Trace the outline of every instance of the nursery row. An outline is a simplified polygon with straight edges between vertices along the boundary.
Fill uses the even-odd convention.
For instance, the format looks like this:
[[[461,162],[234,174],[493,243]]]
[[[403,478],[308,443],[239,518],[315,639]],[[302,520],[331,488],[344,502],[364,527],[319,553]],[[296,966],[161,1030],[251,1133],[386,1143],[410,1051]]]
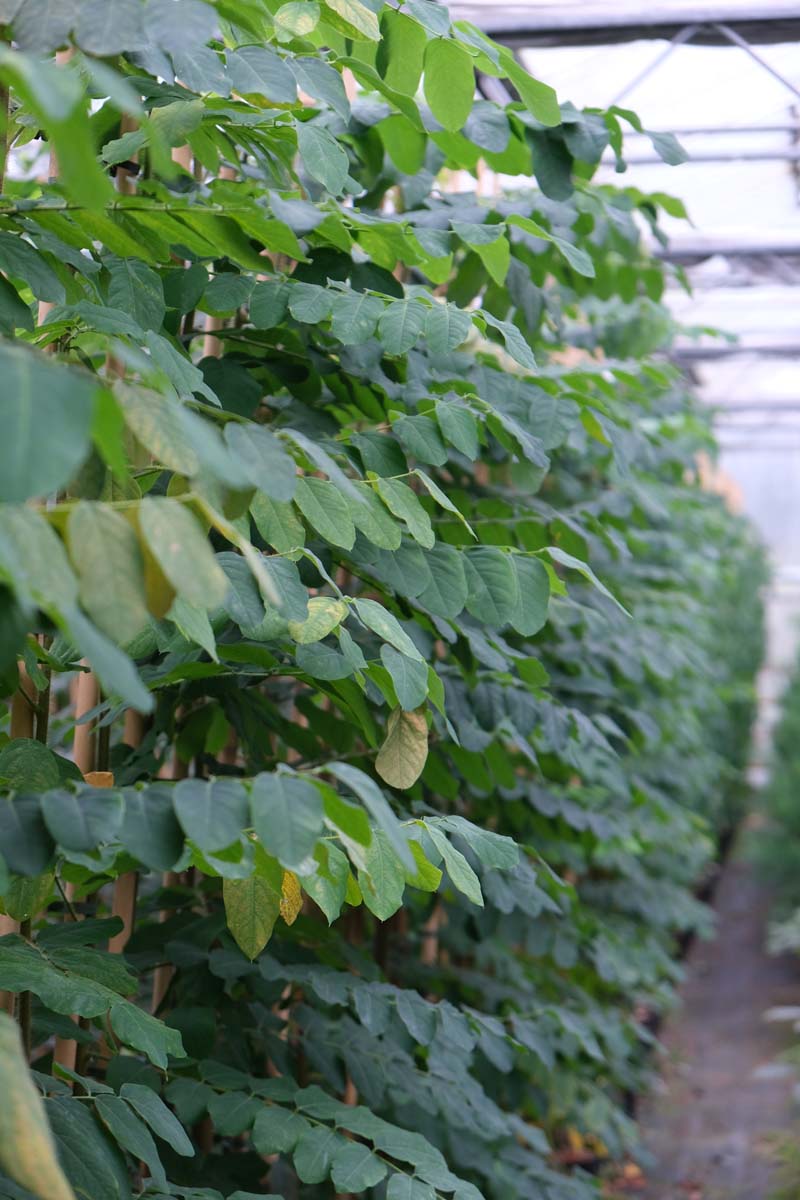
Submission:
[[[607,146],[624,172],[623,126],[640,124],[627,110],[579,111],[525,72],[512,53],[430,1],[125,0],[58,6],[11,3],[0,65],[10,161],[0,202],[0,364],[5,382],[0,460],[0,679],[7,712],[0,754],[0,997],[0,1200],[200,1200],[361,1196],[382,1200],[579,1200],[594,1193],[596,1174],[636,1146],[630,1104],[651,1071],[652,1016],[671,1001],[678,935],[708,923],[695,886],[739,809],[760,640],[761,550],[700,477],[715,450],[706,417],[665,354],[673,327],[660,301],[668,271],[641,239],[677,201],[591,181]],[[652,135],[667,162],[683,158],[674,139]]]

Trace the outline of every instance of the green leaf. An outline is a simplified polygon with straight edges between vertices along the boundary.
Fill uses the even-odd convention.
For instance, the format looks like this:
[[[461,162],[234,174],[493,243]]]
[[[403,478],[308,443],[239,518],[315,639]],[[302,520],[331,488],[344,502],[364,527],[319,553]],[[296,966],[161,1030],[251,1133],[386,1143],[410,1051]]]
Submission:
[[[214,780],[186,779],[178,783],[173,792],[173,801],[175,812],[185,834],[205,853],[226,848],[238,839],[249,822],[248,798],[243,785],[237,779],[218,779]]]
[[[115,255],[106,255],[105,266],[109,273],[108,301],[110,305],[130,315],[142,329],[160,330],[166,311],[163,287],[160,277],[153,270],[137,258],[121,258]]]
[[[341,194],[349,175],[349,161],[346,151],[326,129],[306,122],[298,122],[296,129],[299,152],[306,171],[332,195],[337,196]]]
[[[393,424],[393,429],[407,455],[423,463],[440,466],[447,461],[448,455],[437,426],[431,417],[423,415],[401,417]]]
[[[250,960],[255,960],[269,940],[280,911],[280,893],[275,891],[269,882],[256,873],[245,879],[223,879],[223,895],[227,925],[238,946]]]
[[[124,1157],[106,1134],[86,1103],[76,1103],[73,1097],[54,1096],[46,1101],[46,1109],[56,1142],[59,1158],[78,1197],[102,1197],[106,1200],[131,1200],[131,1189]]]
[[[522,65],[518,63],[512,51],[505,48],[500,51],[501,63],[508,77],[517,90],[523,103],[530,113],[542,124],[548,126],[558,126],[561,122],[561,112],[554,89],[533,78]]]
[[[144,713],[150,712],[154,706],[152,696],[141,680],[131,659],[112,642],[91,625],[77,608],[63,607],[57,618],[81,656],[86,658],[99,680],[104,691],[111,696],[116,696],[132,707]]]
[[[350,873],[348,861],[344,854],[334,845],[320,843],[315,850],[314,856],[319,865],[315,874],[302,877],[301,885],[326,916],[329,926],[339,916],[346,897],[348,880]]]
[[[426,562],[430,572],[430,580],[418,597],[420,603],[438,616],[452,618],[458,616],[468,602],[469,582],[465,572],[465,559],[464,552],[443,543],[438,543],[426,553]]]
[[[186,506],[175,500],[167,498],[152,499],[145,496],[139,507],[139,527],[146,543],[164,574],[178,593],[190,603],[210,609],[222,604],[228,591],[228,583],[198,522]]]
[[[412,840],[408,843],[415,860],[416,868],[414,873],[406,872],[406,881],[417,889],[429,892],[434,892],[438,890],[442,877],[442,872],[428,861],[422,848],[418,842]]]
[[[0,510],[0,565],[22,602],[32,599],[47,612],[54,612],[56,605],[69,606],[78,598],[78,583],[70,567],[64,547],[57,535],[40,513],[23,506],[6,506]]]
[[[95,1108],[100,1118],[115,1141],[137,1159],[142,1161],[148,1166],[151,1175],[157,1186],[166,1187],[166,1178],[155,1143],[147,1127],[131,1109],[125,1101],[117,1096],[100,1094],[95,1099]]]
[[[522,635],[528,637],[535,635],[545,624],[548,618],[550,587],[547,570],[539,560],[521,555],[512,555],[511,559],[517,576],[518,586],[518,598],[513,612],[509,619],[512,626]]]
[[[265,1105],[256,1117],[251,1134],[252,1143],[258,1153],[263,1155],[286,1154],[291,1152],[300,1139],[310,1128],[308,1122],[298,1114],[274,1105]]]
[[[313,477],[298,477],[294,500],[297,506],[313,528],[326,540],[347,550],[351,549],[355,540],[355,530],[347,501],[340,491],[333,483]]]
[[[30,1076],[19,1027],[13,1019],[4,1012],[0,1016],[0,1135],[0,1167],[11,1179],[41,1200],[76,1200],[59,1163],[42,1099]]]
[[[323,0],[325,17],[332,26],[347,37],[356,40],[378,41],[380,37],[378,20],[374,12],[359,0]]]
[[[333,309],[331,328],[333,335],[345,345],[353,345],[365,343],[373,334],[384,309],[384,305],[381,300],[364,292],[360,293],[344,291],[337,299]]]
[[[218,656],[214,632],[205,608],[191,604],[182,597],[176,596],[167,615],[183,636],[201,646],[216,663]]]
[[[520,850],[512,838],[484,829],[457,815],[450,815],[442,818],[431,818],[433,824],[458,834],[471,848],[485,867],[492,869],[511,870],[520,862]]]
[[[364,869],[358,871],[359,881],[365,904],[380,920],[387,920],[401,907],[405,888],[406,874],[398,856],[385,833],[381,830],[376,830],[371,841],[364,854]]]
[[[436,848],[442,856],[447,871],[453,885],[466,896],[473,903],[480,906],[484,904],[480,883],[478,877],[461,852],[454,848],[440,830],[433,825],[424,822],[425,827]]]
[[[513,556],[495,547],[482,546],[468,548],[463,557],[468,593],[466,601],[467,611],[478,620],[497,628],[511,620],[517,609],[520,599],[518,576],[515,570]]]
[[[208,1104],[208,1113],[218,1134],[225,1137],[238,1136],[250,1129],[255,1118],[262,1109],[262,1103],[255,1097],[244,1092],[234,1091],[222,1093],[213,1097]]]
[[[204,290],[201,303],[203,310],[216,315],[225,315],[233,313],[249,301],[255,282],[250,276],[231,272],[224,272],[211,278]]]
[[[433,38],[427,42],[424,60],[424,92],[433,114],[446,130],[457,132],[463,128],[471,111],[474,97],[475,81],[472,58],[460,44],[449,39]]]
[[[351,518],[356,528],[374,545],[387,550],[397,550],[402,541],[401,528],[388,511],[372,488],[365,484],[356,484],[360,499],[356,500],[350,496],[346,497]]]
[[[3,342],[0,346],[0,368],[4,381],[5,396],[3,406],[5,436],[0,444],[0,501],[21,502],[32,497],[45,496],[66,485],[88,454],[95,396],[99,389],[97,380],[65,365],[48,362],[42,355],[27,348]]]
[[[271,546],[279,554],[290,555],[305,544],[305,530],[302,522],[291,504],[274,500],[258,491],[251,501],[250,511],[257,528],[266,543]]]
[[[101,844],[113,840],[121,825],[123,817],[123,803],[121,793],[108,789],[83,788],[76,794],[65,789],[46,791],[41,800],[42,813],[49,831],[57,843],[68,851],[88,852],[94,850]]]
[[[400,113],[393,113],[378,124],[378,129],[389,157],[396,167],[404,174],[415,175],[424,165],[427,142],[425,135],[415,127],[407,117]]]
[[[390,355],[399,356],[407,353],[416,343],[425,326],[429,308],[414,298],[405,298],[391,301],[381,315],[378,325],[378,331],[385,352]]]
[[[32,331],[33,327],[33,320],[30,308],[20,297],[15,287],[4,277],[0,277],[0,330],[9,337],[13,337],[17,329]]]
[[[71,559],[79,579],[81,604],[101,631],[123,646],[133,640],[149,620],[145,590],[143,562],[137,538],[129,522],[109,505],[81,502],[71,509],[67,525],[67,537]]]
[[[333,681],[347,678],[355,672],[352,662],[332,647],[318,642],[313,644],[299,644],[295,653],[295,658],[299,668],[305,673],[317,679]]]
[[[180,1122],[152,1088],[133,1082],[125,1082],[120,1089],[120,1095],[139,1115],[156,1135],[162,1139],[178,1154],[185,1157],[192,1157],[195,1153],[194,1147]]]
[[[217,555],[217,561],[225,573],[229,585],[223,604],[225,610],[234,621],[243,628],[256,627],[263,621],[265,612],[264,602],[257,583],[247,562],[241,555],[230,552],[224,552]]]
[[[480,316],[487,324],[498,331],[503,338],[506,350],[518,364],[529,370],[535,370],[536,362],[531,349],[516,326],[507,321],[499,320],[485,310],[481,310]]]
[[[422,71],[424,54],[428,39],[425,31],[419,23],[397,10],[387,7],[381,12],[380,23],[381,41],[378,48],[376,62],[377,70],[388,86],[396,91],[412,97],[416,95]]]
[[[463,311],[453,304],[436,302],[428,310],[425,323],[425,333],[431,354],[445,354],[459,346],[466,338],[472,326],[471,314]]]
[[[124,793],[125,805],[124,816],[119,835],[120,842],[141,862],[152,869],[165,871],[172,869],[182,854],[184,843],[182,831],[173,810],[172,789],[162,784],[151,784],[142,790],[128,789]]]
[[[271,48],[261,45],[246,45],[227,53],[226,62],[229,79],[234,90],[246,95],[257,94],[281,104],[294,104],[298,96],[294,77],[283,59]]]
[[[0,752],[0,779],[6,787],[20,791],[44,791],[59,784],[60,778],[58,760],[52,751],[35,739],[21,737],[8,741]]]
[[[23,876],[14,876],[10,883],[1,888],[2,901],[5,912],[14,920],[22,922],[35,918],[48,907],[55,883],[55,876],[53,872],[48,872],[30,879]]]
[[[378,602],[365,598],[359,598],[354,603],[355,610],[366,626],[404,655],[421,663],[425,661],[411,639],[405,632],[397,619]]]
[[[328,1178],[333,1154],[341,1143],[342,1137],[335,1130],[323,1127],[310,1127],[298,1140],[293,1152],[293,1163],[301,1183],[312,1184],[322,1183]]]
[[[115,389],[115,395],[121,406],[127,425],[155,459],[174,471],[191,477],[198,471],[199,461],[195,451],[188,442],[184,412],[179,403],[155,392],[118,384]]]
[[[280,440],[265,427],[251,422],[244,424],[229,422],[225,429],[225,441],[242,466],[244,479],[276,502],[290,501],[294,497],[296,481],[296,467],[294,461],[284,448]]]
[[[328,762],[325,767],[326,772],[340,780],[362,801],[379,828],[387,837],[391,846],[405,869],[414,871],[414,859],[409,848],[407,838],[381,790],[368,775],[347,763],[339,762]]]
[[[309,859],[323,830],[323,807],[321,795],[314,785],[298,777],[276,774],[262,773],[253,780],[251,795],[251,809],[254,828],[266,850],[275,856],[285,868],[304,874],[309,873]]]
[[[302,582],[296,565],[287,559],[277,556],[264,556],[261,561],[263,570],[271,582],[274,592],[274,600],[281,615],[289,620],[290,626],[295,622],[305,623],[309,616],[311,602],[321,598],[313,597],[309,600],[308,590]]]
[[[412,711],[422,705],[427,697],[428,689],[428,674],[426,665],[399,652],[390,645],[382,645],[381,650],[381,658],[391,677],[400,706],[407,711]]]
[[[377,491],[391,512],[397,517],[404,521],[414,540],[429,550],[435,544],[435,537],[428,514],[422,506],[414,492],[400,480],[381,478],[376,481]]]
[[[3,231],[0,235],[0,264],[7,274],[24,281],[31,289],[36,298],[58,304],[64,302],[65,296],[64,287],[59,277],[51,266],[46,256],[36,249],[22,237]]]
[[[434,1187],[420,1179],[398,1173],[394,1173],[390,1178],[387,1189],[386,1200],[436,1200],[436,1192]]]
[[[428,730],[424,710],[407,712],[399,707],[389,714],[386,737],[378,753],[375,764],[377,772],[390,786],[402,789],[410,788],[416,781],[424,768],[428,752]]]
[[[295,284],[291,290],[289,298],[289,310],[294,318],[302,323],[313,324],[318,324],[330,317],[334,294],[326,288],[316,284],[299,282]]]
[[[301,89],[310,96],[327,104],[345,121],[349,121],[351,113],[350,105],[340,73],[332,66],[318,58],[306,57],[296,57],[291,61],[290,66]],[[304,2],[303,7],[308,7]]]
[[[111,1027],[119,1039],[129,1046],[144,1053],[154,1065],[164,1070],[168,1067],[168,1056],[181,1058],[186,1057],[180,1032],[133,1004],[126,1001],[120,1001],[112,1005],[110,1012]]]
[[[12,798],[0,797],[0,843],[4,860],[9,870],[28,877],[40,876],[50,865],[54,849],[54,844],[41,816],[38,797],[34,795],[18,794]]]
[[[553,561],[563,566],[577,571],[587,579],[599,592],[610,600],[622,612],[627,616],[631,615],[627,610],[598,578],[588,563],[583,561],[555,546],[548,546],[545,551]]]
[[[331,1176],[336,1192],[360,1192],[381,1182],[389,1171],[386,1164],[366,1146],[355,1142],[348,1142],[335,1151],[332,1161]]]

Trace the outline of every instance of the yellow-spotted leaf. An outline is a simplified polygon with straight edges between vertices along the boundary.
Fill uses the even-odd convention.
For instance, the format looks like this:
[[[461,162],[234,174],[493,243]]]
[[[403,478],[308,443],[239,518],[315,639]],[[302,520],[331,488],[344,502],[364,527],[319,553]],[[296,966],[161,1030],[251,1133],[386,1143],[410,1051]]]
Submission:
[[[293,924],[302,909],[302,894],[297,877],[292,871],[285,871],[282,880],[280,906],[280,914],[288,926]]]
[[[424,708],[408,712],[398,708],[390,714],[387,725],[387,734],[376,759],[376,768],[382,779],[391,786],[403,789],[411,787],[422,773],[428,755],[428,730]]]
[[[47,1120],[43,1102],[29,1074],[18,1027],[15,1021],[4,1013],[0,1013],[0,1168],[18,1185],[42,1200],[75,1200],[75,1196],[58,1162],[53,1139]]]
[[[342,601],[331,597],[318,596],[308,599],[308,617],[303,621],[289,621],[288,628],[291,636],[298,644],[310,644],[320,641],[341,624],[348,612],[347,605]]]
[[[223,879],[223,897],[228,928],[241,950],[249,959],[254,960],[268,943],[281,908],[281,896],[266,879],[256,873],[245,879]]]

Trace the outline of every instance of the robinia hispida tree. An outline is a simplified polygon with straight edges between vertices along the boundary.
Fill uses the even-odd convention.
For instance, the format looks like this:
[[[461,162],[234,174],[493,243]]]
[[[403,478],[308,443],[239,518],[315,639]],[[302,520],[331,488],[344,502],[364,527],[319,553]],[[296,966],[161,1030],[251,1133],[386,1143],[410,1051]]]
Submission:
[[[6,167],[0,207],[0,580],[0,665],[7,729],[0,751],[0,997],[0,1199],[13,1200],[370,1196],[378,1200],[582,1200],[594,1186],[583,1166],[625,1153],[635,1138],[626,1103],[647,1075],[645,1014],[669,1000],[674,934],[705,921],[690,889],[734,807],[747,740],[751,677],[758,659],[760,559],[744,527],[698,484],[698,452],[714,453],[706,422],[669,362],[650,357],[671,333],[660,299],[666,270],[641,245],[641,227],[682,208],[667,197],[590,183],[608,145],[622,168],[621,110],[579,112],[526,72],[511,53],[430,0],[215,0],[88,0],[58,4],[1,0]],[[657,135],[657,150],[678,162],[678,143]]]

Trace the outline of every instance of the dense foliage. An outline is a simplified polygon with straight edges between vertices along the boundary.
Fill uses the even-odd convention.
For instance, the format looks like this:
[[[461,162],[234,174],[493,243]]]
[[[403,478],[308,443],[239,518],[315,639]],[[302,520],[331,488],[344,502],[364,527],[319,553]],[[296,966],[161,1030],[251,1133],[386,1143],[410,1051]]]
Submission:
[[[676,202],[590,182],[608,144],[622,161],[621,110],[579,112],[526,73],[512,54],[427,0],[390,8],[378,0],[87,0],[77,5],[4,0],[8,39],[0,57],[13,153],[0,204],[0,361],[5,383],[0,461],[0,661],[9,735],[0,749],[0,889],[8,932],[0,940],[0,988],[23,1033],[0,1024],[0,1199],[224,1198],[367,1195],[388,1200],[579,1200],[594,1186],[582,1165],[625,1153],[635,1138],[625,1099],[647,1077],[648,1015],[670,999],[676,934],[707,922],[691,888],[736,808],[759,643],[760,558],[744,526],[699,484],[697,456],[714,452],[706,421],[675,369],[653,355],[671,334],[660,300],[666,269],[643,249],[640,228]],[[677,142],[654,136],[664,157],[680,160]],[[29,1052],[43,1107],[24,1070]]]
[[[797,802],[800,774],[800,669],[796,666],[789,678],[780,703],[780,716],[772,738],[769,781],[760,798],[761,820],[750,842],[755,857],[774,895],[773,920],[769,935],[770,946],[776,952],[800,950],[800,819]]]

